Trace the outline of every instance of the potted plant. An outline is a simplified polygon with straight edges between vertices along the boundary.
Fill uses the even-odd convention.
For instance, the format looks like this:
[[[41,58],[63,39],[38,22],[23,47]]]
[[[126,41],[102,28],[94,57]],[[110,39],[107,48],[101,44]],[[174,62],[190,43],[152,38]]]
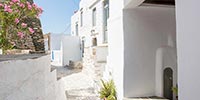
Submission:
[[[106,82],[102,80],[101,79],[102,86],[99,92],[100,96],[101,99],[106,100],[117,100],[116,93],[115,84],[114,86],[114,81],[112,80],[110,80]]]
[[[178,87],[172,87],[172,91],[174,92],[176,96],[176,100],[178,100]]]

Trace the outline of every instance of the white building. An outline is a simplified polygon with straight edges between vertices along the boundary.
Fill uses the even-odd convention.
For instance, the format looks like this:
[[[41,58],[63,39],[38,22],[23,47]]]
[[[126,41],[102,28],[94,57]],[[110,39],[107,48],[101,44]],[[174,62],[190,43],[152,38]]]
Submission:
[[[74,13],[74,14],[71,18],[71,32],[73,36],[79,36],[81,40],[82,56],[84,57],[83,60],[84,64],[92,63],[90,64],[92,65],[85,65],[85,68],[83,69],[89,70],[93,70],[94,72],[93,68],[97,68],[99,65],[102,72],[103,68],[104,69],[106,61],[107,61],[108,50],[108,46],[107,44],[108,40],[107,35],[108,35],[107,28],[107,20],[109,16],[108,10],[109,8],[108,3],[110,3],[106,0],[81,0],[80,3],[79,7],[80,9]]]
[[[51,52],[51,62],[52,60],[51,64],[57,66],[62,66],[69,65],[69,61],[81,61],[82,57],[81,56],[80,44],[80,40],[79,37],[75,36],[66,35],[62,34],[52,34],[50,35],[51,39],[50,40],[51,44],[50,42]]]
[[[196,100],[199,98],[198,94],[200,91],[200,80],[198,80],[200,67],[199,67],[200,47],[194,44],[200,42],[200,32],[199,28],[200,24],[200,19],[199,21],[200,14],[196,12],[200,7],[199,5],[200,1],[194,0],[176,0],[176,6],[174,0],[110,0],[110,11],[108,23],[108,37],[109,37],[108,41],[109,49],[108,64],[109,68],[106,69],[107,73],[111,72],[117,88],[118,100],[128,100],[135,97],[143,97],[156,96],[163,97],[175,100],[175,94],[171,90],[172,87],[176,87],[178,85],[179,92],[178,94],[179,100]],[[105,73],[105,78],[109,75]]]
[[[75,12],[71,19],[71,28],[72,35],[76,36],[80,36],[81,38],[85,43],[84,47],[89,47],[97,44],[97,46],[99,46],[106,45],[108,40],[107,37],[107,20],[109,16],[108,13],[108,2],[100,0],[81,0],[79,10]],[[97,43],[91,42],[93,41],[97,41]]]
[[[200,47],[196,45],[200,41],[199,20],[200,15],[197,11],[200,7],[199,5],[200,1],[194,0],[110,0],[109,5],[104,5],[105,0],[81,0],[80,5],[80,10],[77,11],[72,18],[72,34],[80,36],[86,48],[92,46],[93,41],[97,40],[97,46],[103,44],[107,39],[109,48],[108,49],[107,67],[104,74],[104,78],[112,77],[114,79],[117,91],[118,100],[130,100],[135,97],[146,97],[155,96],[167,98],[171,100],[175,100],[176,96],[170,89],[177,86],[179,91],[178,96],[180,100],[197,100],[200,89],[198,77],[200,75],[199,70]],[[104,22],[102,17],[103,12],[102,8],[109,8],[107,24],[100,22]],[[106,33],[109,33],[107,38]],[[108,74],[112,72],[112,75]]]

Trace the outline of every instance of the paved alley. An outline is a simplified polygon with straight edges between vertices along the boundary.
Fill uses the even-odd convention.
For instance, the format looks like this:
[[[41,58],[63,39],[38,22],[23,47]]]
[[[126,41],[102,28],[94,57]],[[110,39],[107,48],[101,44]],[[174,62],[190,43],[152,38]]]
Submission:
[[[67,100],[99,100],[99,99],[94,90],[93,82],[91,78],[87,74],[83,72],[79,69],[71,69],[65,68],[61,67],[63,68],[57,68],[58,74],[57,74],[60,79],[62,75],[62,80],[64,80],[65,87]]]

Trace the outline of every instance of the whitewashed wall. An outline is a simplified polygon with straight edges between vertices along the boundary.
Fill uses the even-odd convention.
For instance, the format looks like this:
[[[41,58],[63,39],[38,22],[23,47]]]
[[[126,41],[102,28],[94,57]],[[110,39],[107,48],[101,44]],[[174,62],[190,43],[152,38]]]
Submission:
[[[175,8],[173,7],[160,7],[142,6],[137,8],[124,10],[124,42],[125,40],[124,47],[124,72],[124,83],[125,89],[124,91],[125,97],[138,97],[151,96],[155,95],[155,64],[156,50],[160,47],[168,44],[168,34],[174,34],[176,33],[175,26]]]
[[[200,32],[199,28],[200,24],[200,13],[198,13],[198,11],[200,8],[199,3],[200,5],[200,1],[198,0],[176,0],[176,8],[177,28],[177,35],[178,63],[178,75],[179,81],[178,79],[179,85],[178,83],[179,93],[179,99],[182,100],[195,100],[199,99],[200,88],[199,84],[200,84],[199,76],[200,76],[199,70],[200,70],[199,64],[200,52],[200,46],[197,44],[200,43]]]
[[[50,45],[51,49],[52,50],[60,50],[61,46],[60,48],[61,44],[62,36],[66,36],[63,34],[50,34],[50,40],[51,44],[50,42],[51,47]]]
[[[50,72],[50,56],[44,56],[36,59],[20,60],[13,60],[0,62],[0,99],[3,100],[66,100],[65,91],[60,87],[64,86],[58,82],[56,78],[56,71]]]
[[[82,59],[81,56],[80,44],[80,40],[78,36],[73,36],[61,34],[51,34],[51,56],[52,60],[51,64],[57,66],[62,66],[69,65],[69,60],[76,61],[80,61]]]
[[[80,17],[80,12],[78,11],[76,11],[76,14],[75,12],[71,18],[71,35],[73,36],[77,36],[76,29],[76,24],[78,24],[78,30],[80,26],[79,19],[80,21],[79,15]],[[79,29],[78,32],[79,34]]]
[[[62,37],[66,35],[62,34],[50,34],[50,40],[51,44],[50,42],[51,47],[50,45],[51,55],[51,64],[55,66],[62,66],[63,64],[63,59],[62,61],[63,56],[63,53],[61,47],[62,43],[61,40],[62,42]]]
[[[108,51],[108,47],[106,46],[99,46],[97,47],[96,48],[96,58],[97,62],[106,62],[107,60]]]
[[[63,62],[63,58],[62,60],[63,57],[63,53],[62,55],[63,52],[60,50],[51,50],[51,65],[60,66],[62,66]]]
[[[1,48],[0,51],[0,55],[3,54],[3,50]]]
[[[124,68],[123,70],[124,64],[124,44],[123,27],[123,11],[122,13],[123,5],[123,0],[110,0],[110,16],[108,22],[108,42],[109,47],[108,48],[108,53],[109,51],[108,58],[108,66],[106,67],[111,67],[106,69],[110,69],[111,72],[117,89],[117,92],[118,100],[122,100],[124,96],[124,92],[123,90],[124,86],[123,82],[124,78]]]
[[[47,37],[45,40],[44,38],[44,41],[45,51],[48,51],[49,47],[48,41],[49,41]]]
[[[69,61],[71,60],[72,61],[80,61],[82,59],[81,54],[80,41],[79,37],[75,36],[65,36],[63,37],[62,38],[62,49],[63,59],[62,57],[63,61],[63,65],[69,65]]]

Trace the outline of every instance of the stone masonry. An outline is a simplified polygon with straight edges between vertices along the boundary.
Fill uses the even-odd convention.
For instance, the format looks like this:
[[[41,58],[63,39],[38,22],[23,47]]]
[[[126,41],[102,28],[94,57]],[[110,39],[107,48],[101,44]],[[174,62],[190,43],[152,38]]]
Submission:
[[[94,85],[93,83],[95,90],[95,91],[97,94],[100,89],[101,84],[100,81],[103,77],[103,73],[105,69],[106,64],[106,60],[105,62],[98,62],[97,59],[98,54],[96,53],[97,47],[88,47],[90,48],[85,48],[85,51],[83,61],[83,72],[87,73],[94,82],[93,81]]]

